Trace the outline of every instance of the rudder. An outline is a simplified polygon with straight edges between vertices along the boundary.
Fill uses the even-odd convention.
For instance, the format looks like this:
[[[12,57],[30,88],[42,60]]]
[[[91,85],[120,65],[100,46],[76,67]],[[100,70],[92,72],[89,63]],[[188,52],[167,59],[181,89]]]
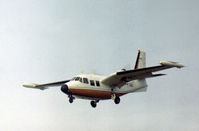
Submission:
[[[138,50],[138,53],[135,66],[134,69],[137,69],[146,67],[146,53],[140,50]]]

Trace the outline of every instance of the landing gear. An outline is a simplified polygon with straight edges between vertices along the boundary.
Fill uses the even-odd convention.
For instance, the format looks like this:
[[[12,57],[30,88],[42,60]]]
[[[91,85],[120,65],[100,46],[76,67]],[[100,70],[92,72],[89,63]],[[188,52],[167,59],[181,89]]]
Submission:
[[[94,100],[90,102],[91,105],[94,109],[96,107],[98,102],[100,101],[98,100],[94,101]]]
[[[75,98],[71,95],[69,95],[69,103],[73,103],[73,101]]]
[[[91,101],[90,103],[93,108],[95,108],[97,105],[95,101]]]
[[[114,94],[112,94],[111,97],[111,99],[113,99],[115,103],[115,104],[119,104],[120,102],[120,98]]]
[[[69,98],[69,103],[73,103],[73,98]]]
[[[120,102],[120,98],[118,97],[117,96],[114,100],[115,104],[119,104]]]

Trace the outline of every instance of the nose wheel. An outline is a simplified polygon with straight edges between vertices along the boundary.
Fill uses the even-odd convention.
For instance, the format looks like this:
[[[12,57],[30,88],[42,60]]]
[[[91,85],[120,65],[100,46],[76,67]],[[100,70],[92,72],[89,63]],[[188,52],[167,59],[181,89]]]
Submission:
[[[73,101],[75,98],[71,95],[69,95],[69,103],[73,103]]]
[[[73,98],[69,98],[69,103],[73,103]]]

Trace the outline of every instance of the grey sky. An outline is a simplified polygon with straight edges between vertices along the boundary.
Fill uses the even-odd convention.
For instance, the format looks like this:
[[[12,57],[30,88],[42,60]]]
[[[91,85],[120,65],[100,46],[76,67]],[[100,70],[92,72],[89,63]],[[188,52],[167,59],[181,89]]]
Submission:
[[[199,90],[198,86],[199,70],[198,52],[199,48],[199,2],[196,0],[169,0],[165,1],[161,0],[124,0],[120,1],[112,0],[36,0],[0,0],[0,112],[0,129],[6,131],[23,131],[27,130],[32,131],[38,130],[42,131],[46,130],[50,131],[77,130],[87,130],[94,131],[107,130],[116,131],[125,130],[129,131],[136,130],[142,131],[146,130],[155,131],[174,131],[178,130],[187,131],[195,131],[199,129]],[[148,85],[148,91],[145,93],[139,93],[131,94],[121,97],[121,104],[116,105],[111,101],[101,101],[96,109],[90,108],[90,101],[76,100],[73,104],[69,104],[67,96],[62,93],[59,87],[43,91],[27,89],[20,86],[24,82],[45,82],[68,79],[81,72],[90,73],[95,72],[99,74],[107,75],[128,65],[133,67],[137,53],[138,48],[147,52],[147,65],[155,65],[161,60],[169,60],[178,61],[188,66],[182,70],[174,69],[163,71],[169,75],[157,78],[147,79]]]

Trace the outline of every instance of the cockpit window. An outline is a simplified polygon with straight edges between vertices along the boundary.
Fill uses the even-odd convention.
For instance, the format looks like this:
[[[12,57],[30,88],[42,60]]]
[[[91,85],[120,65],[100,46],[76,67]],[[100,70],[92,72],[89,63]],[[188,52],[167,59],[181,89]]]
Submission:
[[[76,77],[75,80],[75,81],[79,81],[80,79],[80,77]]]
[[[75,77],[73,78],[72,79],[72,80],[77,81],[83,82],[82,78],[80,77]]]
[[[88,79],[87,78],[83,78],[83,83],[88,84]]]
[[[72,81],[76,79],[76,77],[74,77],[71,79]]]

